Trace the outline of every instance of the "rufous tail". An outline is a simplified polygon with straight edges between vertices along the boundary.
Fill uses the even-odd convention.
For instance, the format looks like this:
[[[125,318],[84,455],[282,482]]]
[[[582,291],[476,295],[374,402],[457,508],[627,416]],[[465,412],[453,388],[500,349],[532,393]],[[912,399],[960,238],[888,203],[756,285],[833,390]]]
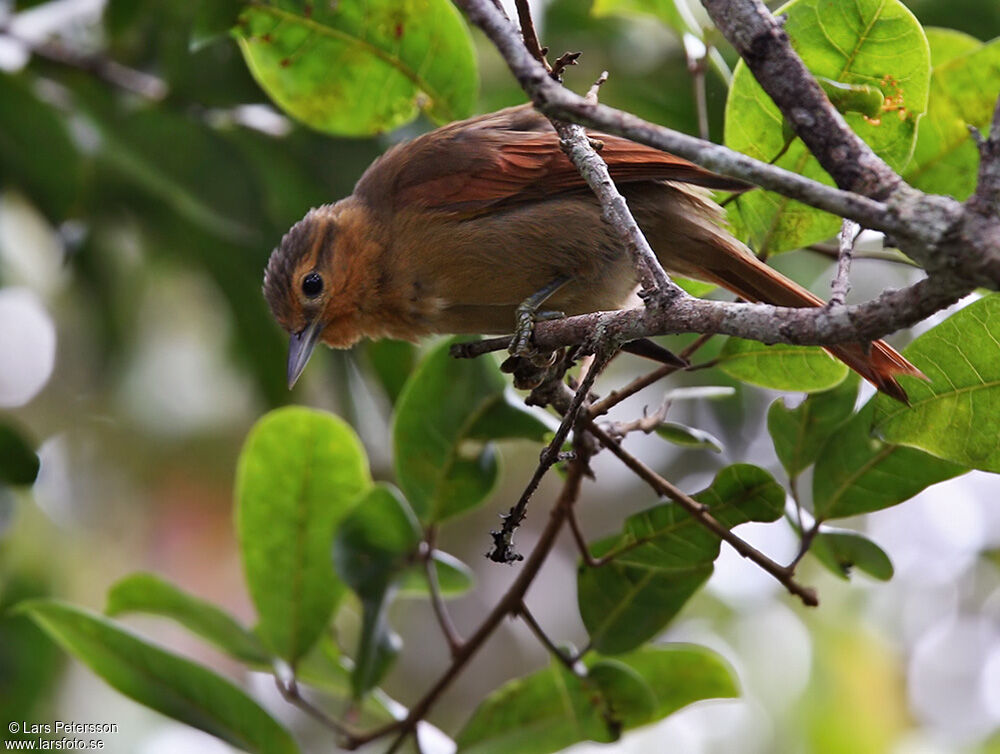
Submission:
[[[721,285],[750,301],[790,307],[817,307],[826,305],[824,301],[799,285],[740,249],[740,265],[727,264],[721,269],[705,269],[702,273],[712,281]],[[906,375],[927,379],[925,375],[888,344],[880,339],[872,343],[848,343],[827,347],[827,351],[871,383],[879,390],[908,406],[908,395],[895,378],[899,375]]]

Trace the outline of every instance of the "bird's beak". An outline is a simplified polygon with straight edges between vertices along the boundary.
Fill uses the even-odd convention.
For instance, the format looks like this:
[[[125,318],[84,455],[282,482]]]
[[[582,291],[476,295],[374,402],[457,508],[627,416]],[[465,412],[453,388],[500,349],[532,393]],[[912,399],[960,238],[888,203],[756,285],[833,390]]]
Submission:
[[[290,336],[287,372],[288,386],[291,390],[308,362],[318,342],[323,330],[323,324],[321,318],[317,317],[301,331]]]

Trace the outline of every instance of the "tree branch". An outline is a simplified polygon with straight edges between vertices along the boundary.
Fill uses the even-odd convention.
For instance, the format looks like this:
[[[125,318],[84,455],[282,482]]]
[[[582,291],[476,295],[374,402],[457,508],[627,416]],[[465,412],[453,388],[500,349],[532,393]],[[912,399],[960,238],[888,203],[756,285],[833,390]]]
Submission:
[[[849,126],[830,101],[792,46],[782,24],[770,12],[761,0],[701,0],[717,27],[733,45],[761,85],[815,157],[841,188],[876,199],[882,199],[903,186],[902,180]]]
[[[792,594],[800,598],[806,606],[818,606],[818,599],[815,590],[801,585],[794,580],[792,570],[775,562],[718,522],[702,505],[655,472],[625,450],[612,438],[591,421],[586,428],[601,444],[619,458],[631,470],[659,494],[669,498],[689,513],[693,519],[731,546],[742,556],[749,559],[774,577]]]

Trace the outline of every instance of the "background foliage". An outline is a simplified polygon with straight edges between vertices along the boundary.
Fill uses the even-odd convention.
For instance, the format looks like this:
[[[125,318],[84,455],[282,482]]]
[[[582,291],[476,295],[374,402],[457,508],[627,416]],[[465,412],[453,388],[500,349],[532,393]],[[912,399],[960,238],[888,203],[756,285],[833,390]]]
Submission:
[[[366,343],[347,353],[321,353],[295,394],[284,389],[285,344],[260,295],[260,275],[271,248],[307,208],[345,196],[368,163],[391,143],[452,119],[524,101],[495,51],[444,1],[325,3],[80,2],[8,4],[0,29],[0,460],[0,709],[10,721],[71,719],[119,722],[121,732],[103,738],[110,752],[219,751],[220,740],[249,751],[329,750],[330,734],[284,704],[266,672],[291,668],[327,708],[365,729],[394,719],[400,702],[411,705],[449,662],[427,601],[428,577],[417,555],[425,528],[442,524],[431,566],[461,631],[472,630],[517,573],[482,559],[496,515],[524,485],[552,419],[525,409],[489,359],[460,363],[447,357],[447,344]],[[798,505],[843,528],[820,529],[800,578],[819,587],[824,606],[807,612],[687,517],[599,458],[580,509],[592,556],[618,555],[602,569],[579,566],[571,541],[561,542],[527,601],[550,637],[592,647],[584,679],[552,660],[521,623],[506,624],[430,717],[466,751],[554,751],[584,740],[618,742],[622,750],[860,752],[998,752],[1000,719],[1000,516],[996,513],[1000,306],[994,293],[897,341],[932,382],[909,381],[913,411],[872,392],[819,351],[716,338],[700,353],[717,367],[677,377],[669,387],[720,386],[713,401],[676,392],[667,426],[628,441],[647,463],[705,503],[717,518],[786,563],[797,550]],[[797,48],[859,132],[918,188],[965,198],[972,190],[976,155],[965,125],[986,126],[1000,85],[1000,10],[977,0],[833,3],[795,0],[785,8]],[[701,32],[699,8],[642,0],[539,3],[543,40],[555,52],[585,52],[566,80],[579,91],[608,68],[602,101],[678,129],[696,133],[698,121],[681,33]],[[749,74],[724,45],[710,58],[706,80],[710,136],[744,152],[823,178]],[[829,256],[802,249],[837,232],[837,219],[760,191],[729,204],[731,224],[778,267],[823,294],[830,276]],[[906,284],[918,273],[889,252],[855,263],[855,297]],[[519,541],[526,552],[559,480],[544,483]],[[599,384],[604,393],[642,366],[622,357]],[[611,417],[630,420],[661,397],[642,394]],[[138,707],[63,659],[61,645]],[[448,750],[442,734],[427,730],[426,751]],[[149,76],[122,81],[107,59]],[[193,734],[146,707],[216,736]],[[724,700],[671,713],[705,697]]]

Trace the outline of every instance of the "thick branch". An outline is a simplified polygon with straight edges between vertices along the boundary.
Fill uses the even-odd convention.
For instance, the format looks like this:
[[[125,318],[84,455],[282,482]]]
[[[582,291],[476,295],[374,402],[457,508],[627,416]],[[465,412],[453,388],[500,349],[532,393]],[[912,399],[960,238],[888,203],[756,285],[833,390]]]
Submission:
[[[532,337],[540,349],[553,349],[584,342],[597,327],[608,337],[619,343],[643,337],[691,332],[732,335],[771,344],[826,345],[848,342],[868,342],[912,325],[959,300],[974,289],[972,285],[956,278],[941,275],[933,278],[926,278],[905,289],[889,291],[862,305],[815,308],[790,308],[759,304],[730,303],[685,297],[677,300],[667,309],[647,308],[586,314],[537,324]],[[493,351],[505,347],[505,339],[497,339]],[[480,347],[475,353],[486,352]]]
[[[823,167],[841,188],[877,199],[883,199],[902,185],[902,180],[849,126],[827,97],[792,46],[781,24],[760,0],[701,0],[715,23],[745,61],[755,77]]]

